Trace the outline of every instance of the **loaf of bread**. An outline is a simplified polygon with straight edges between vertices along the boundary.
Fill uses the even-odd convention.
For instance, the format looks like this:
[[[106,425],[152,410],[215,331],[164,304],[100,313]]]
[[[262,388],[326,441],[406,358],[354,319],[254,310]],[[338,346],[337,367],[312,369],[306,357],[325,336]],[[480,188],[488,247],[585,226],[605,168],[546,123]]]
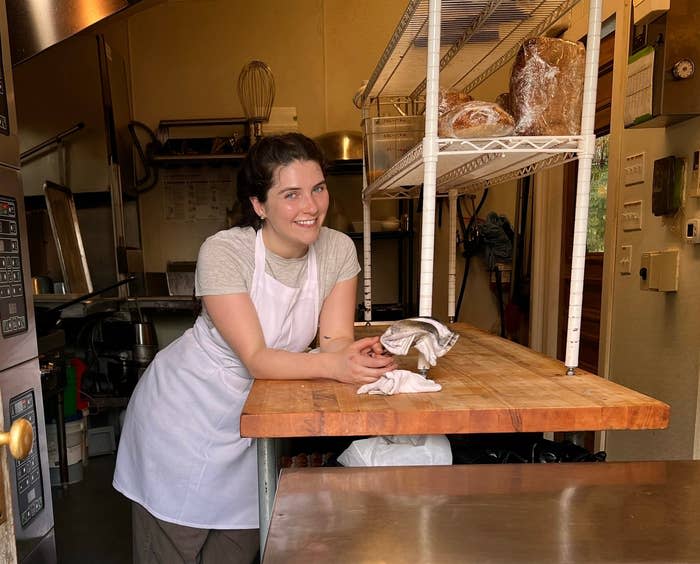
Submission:
[[[440,117],[455,109],[459,106],[474,99],[470,95],[463,92],[444,88],[440,88],[438,95],[438,117]]]
[[[515,133],[519,135],[577,135],[580,131],[585,61],[585,49],[582,43],[547,37],[537,37],[525,41],[516,56],[510,80],[510,109],[515,120]]]
[[[514,127],[514,121],[511,115],[494,103],[479,101],[471,101],[462,104],[439,118],[438,123],[438,136],[443,137],[472,138],[508,136],[512,134]]]
[[[495,102],[497,104],[506,111],[512,114],[510,100],[510,92],[505,92],[500,94],[496,97]]]

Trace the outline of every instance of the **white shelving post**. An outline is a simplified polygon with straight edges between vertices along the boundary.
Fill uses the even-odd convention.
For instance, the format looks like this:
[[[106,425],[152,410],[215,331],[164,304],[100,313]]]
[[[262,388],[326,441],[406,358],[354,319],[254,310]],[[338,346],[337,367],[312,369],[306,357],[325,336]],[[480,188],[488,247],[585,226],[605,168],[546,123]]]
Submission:
[[[456,321],[455,316],[455,298],[456,276],[456,248],[457,242],[456,238],[457,222],[457,202],[458,192],[456,188],[449,189],[449,247],[448,282],[448,319],[450,323]]]
[[[369,198],[363,198],[363,278],[363,289],[364,319],[368,324],[372,318],[372,282],[371,259],[371,203]]]
[[[581,128],[582,146],[579,158],[572,258],[565,364],[568,374],[572,376],[578,364],[580,340],[580,331],[586,251],[586,244],[591,176],[592,163],[595,149],[595,139],[594,128],[601,27],[602,0],[590,0],[583,99]]]
[[[437,113],[440,65],[440,44],[441,0],[429,0],[426,94],[425,129],[423,144],[423,155],[424,167],[423,190],[420,271],[419,302],[419,316],[432,316],[432,302],[434,255],[436,182],[438,156]]]

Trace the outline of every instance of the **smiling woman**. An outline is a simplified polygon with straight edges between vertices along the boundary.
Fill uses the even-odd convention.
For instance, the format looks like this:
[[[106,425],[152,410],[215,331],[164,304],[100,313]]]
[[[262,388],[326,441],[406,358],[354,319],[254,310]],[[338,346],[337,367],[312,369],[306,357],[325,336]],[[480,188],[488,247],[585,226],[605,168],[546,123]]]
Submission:
[[[134,562],[181,562],[251,562],[258,548],[257,462],[255,444],[240,436],[240,416],[253,379],[301,379],[326,378],[356,385],[371,383],[397,366],[391,356],[384,354],[377,337],[354,340],[353,325],[358,264],[354,243],[347,235],[322,226],[329,204],[322,156],[313,141],[298,133],[263,138],[251,148],[237,176],[237,196],[243,215],[237,226],[210,236],[200,248],[194,291],[202,297],[203,309],[193,328],[157,355],[141,379],[130,400],[120,442],[113,486],[133,501]],[[305,352],[319,330],[320,353]]]
[[[259,217],[263,220],[262,235],[267,248],[285,258],[297,258],[306,254],[309,245],[315,242],[318,237],[329,206],[329,198],[324,176],[318,162],[297,160],[285,166],[279,167],[275,175],[275,181],[267,195],[267,201],[262,202],[256,197],[251,198],[252,205]]]

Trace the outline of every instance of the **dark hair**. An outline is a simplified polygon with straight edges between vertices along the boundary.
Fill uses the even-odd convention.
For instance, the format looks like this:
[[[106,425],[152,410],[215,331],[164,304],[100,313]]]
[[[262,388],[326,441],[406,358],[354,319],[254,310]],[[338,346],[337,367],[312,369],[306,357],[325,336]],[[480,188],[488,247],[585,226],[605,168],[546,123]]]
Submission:
[[[290,164],[294,161],[312,161],[318,163],[325,176],[325,162],[321,151],[312,139],[298,133],[289,133],[262,138],[252,146],[242,164],[237,176],[237,198],[241,207],[241,218],[235,223],[239,227],[253,226],[256,230],[261,227],[262,222],[256,213],[250,201],[250,197],[256,197],[260,203],[265,203],[267,199],[267,194],[274,181],[274,174],[279,167]]]

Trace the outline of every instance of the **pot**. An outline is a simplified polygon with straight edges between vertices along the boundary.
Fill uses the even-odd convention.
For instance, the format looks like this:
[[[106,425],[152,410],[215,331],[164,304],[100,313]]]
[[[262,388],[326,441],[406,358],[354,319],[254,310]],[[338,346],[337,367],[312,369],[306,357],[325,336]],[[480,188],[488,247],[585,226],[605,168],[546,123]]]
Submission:
[[[338,161],[361,160],[363,155],[362,146],[362,136],[361,132],[343,130],[322,134],[314,139],[322,151],[326,160],[331,164]]]
[[[34,305],[35,321],[37,334],[41,336],[45,335],[55,328],[60,319],[61,311],[70,306],[101,294],[107,291],[131,282],[135,280],[135,276],[131,276],[114,284],[78,297],[74,299],[54,307],[48,308]]]

